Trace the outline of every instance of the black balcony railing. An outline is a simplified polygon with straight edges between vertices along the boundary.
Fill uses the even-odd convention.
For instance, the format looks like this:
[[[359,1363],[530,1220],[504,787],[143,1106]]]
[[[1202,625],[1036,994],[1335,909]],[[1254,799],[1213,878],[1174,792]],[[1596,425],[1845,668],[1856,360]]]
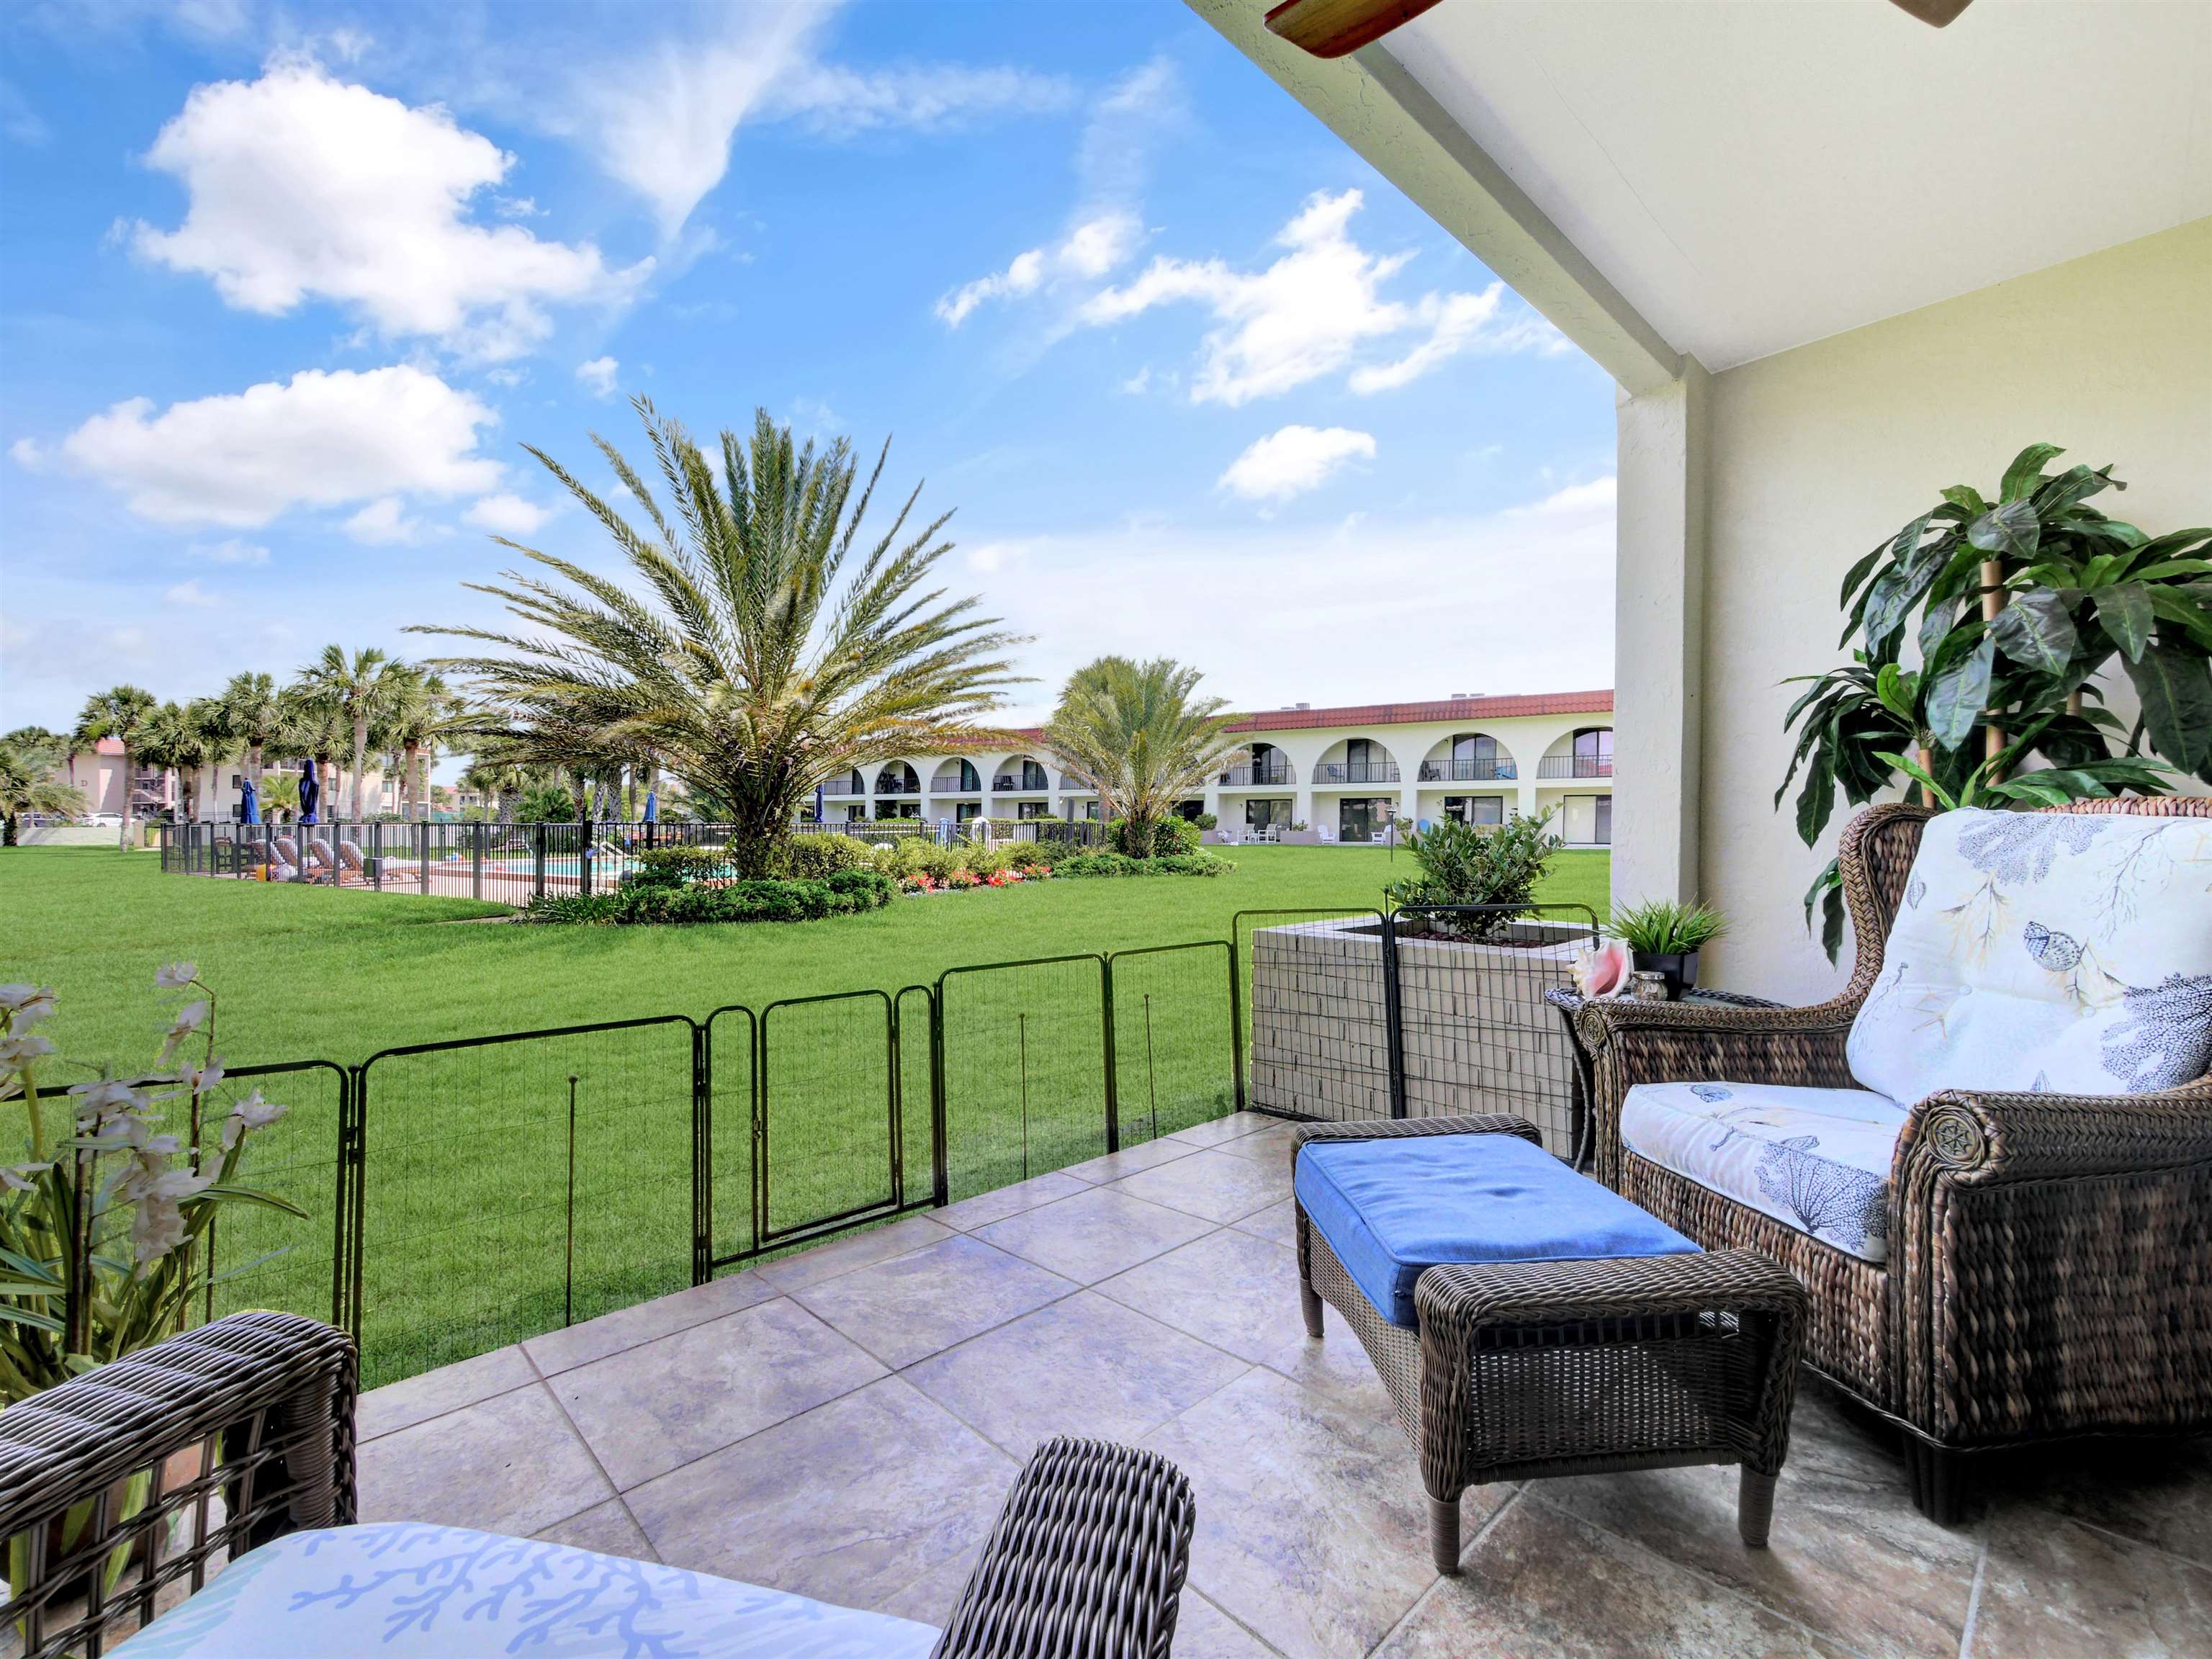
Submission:
[[[922,792],[918,780],[886,778],[878,780],[874,793],[879,796],[899,795],[918,795]]]
[[[1048,793],[1049,787],[1048,782],[1042,779],[1031,781],[1011,775],[1002,775],[994,778],[992,787],[994,792]]]
[[[866,793],[865,788],[856,786],[852,779],[847,777],[829,780],[819,785],[820,791],[825,797],[848,797]]]
[[[1463,757],[1423,762],[1418,775],[1420,781],[1512,781],[1517,778],[1516,764],[1511,758]]]
[[[1316,768],[1314,781],[1316,785],[1396,783],[1400,781],[1400,769],[1395,762],[1371,762],[1322,763]]]
[[[941,796],[978,794],[981,793],[980,779],[971,782],[964,781],[956,775],[938,777],[932,781],[930,793]]]
[[[1281,787],[1293,785],[1296,781],[1294,770],[1287,763],[1277,761],[1227,768],[1219,775],[1219,786],[1231,787]]]
[[[1569,755],[1547,757],[1540,760],[1537,776],[1540,779],[1583,779],[1610,778],[1613,775],[1613,760],[1611,756]]]

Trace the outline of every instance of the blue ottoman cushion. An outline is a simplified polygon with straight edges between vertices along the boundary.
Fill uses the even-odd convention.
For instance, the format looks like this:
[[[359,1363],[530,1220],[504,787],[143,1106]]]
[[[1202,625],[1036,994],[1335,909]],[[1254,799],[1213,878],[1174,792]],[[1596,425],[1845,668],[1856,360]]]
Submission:
[[[1698,1246],[1652,1216],[1518,1136],[1492,1133],[1309,1142],[1299,1150],[1294,1173],[1295,1196],[1355,1284],[1393,1324],[1417,1328],[1413,1287],[1424,1270],[1445,1264],[1627,1257],[1697,1252]]]

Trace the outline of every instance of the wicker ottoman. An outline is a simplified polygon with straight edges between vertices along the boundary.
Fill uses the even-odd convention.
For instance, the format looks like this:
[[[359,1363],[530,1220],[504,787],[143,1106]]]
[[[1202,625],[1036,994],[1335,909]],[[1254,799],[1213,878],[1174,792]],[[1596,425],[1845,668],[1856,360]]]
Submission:
[[[1739,1530],[1747,1547],[1765,1545],[1775,1482],[1785,1458],[1806,1297],[1796,1279],[1765,1257],[1747,1251],[1455,1263],[1420,1270],[1413,1291],[1414,1326],[1395,1322],[1358,1284],[1300,1199],[1296,1215],[1302,1308],[1309,1336],[1321,1338],[1324,1301],[1346,1318],[1377,1369],[1419,1460],[1430,1504],[1432,1553],[1439,1572],[1455,1573],[1461,1548],[1458,1498],[1467,1486],[1525,1478],[1715,1463],[1740,1464]],[[1471,1134],[1539,1137],[1525,1119],[1499,1116],[1299,1125],[1292,1161],[1315,1142]],[[1561,1164],[1557,1175],[1583,1182]]]

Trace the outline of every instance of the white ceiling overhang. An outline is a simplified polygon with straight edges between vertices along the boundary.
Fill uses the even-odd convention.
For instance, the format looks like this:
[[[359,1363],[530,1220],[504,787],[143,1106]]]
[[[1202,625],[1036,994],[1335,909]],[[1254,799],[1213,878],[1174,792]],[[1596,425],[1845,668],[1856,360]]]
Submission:
[[[1946,30],[1933,30],[1881,0],[1449,0],[1347,60],[1292,59],[1255,27],[1264,0],[1191,0],[1191,3],[1635,390],[1666,368],[1670,349],[1720,370],[2212,214],[2212,6],[2201,0],[1979,0]],[[1447,191],[1439,173],[1444,155],[1466,176]]]

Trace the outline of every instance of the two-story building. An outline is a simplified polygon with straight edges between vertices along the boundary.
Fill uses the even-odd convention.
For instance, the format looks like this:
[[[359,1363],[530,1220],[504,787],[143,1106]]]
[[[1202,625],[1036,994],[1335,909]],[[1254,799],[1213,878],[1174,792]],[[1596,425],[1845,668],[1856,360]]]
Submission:
[[[1611,844],[1613,692],[1595,691],[1525,696],[1457,696],[1431,701],[1317,708],[1304,704],[1243,714],[1229,729],[1243,741],[1203,789],[1182,803],[1187,816],[1209,811],[1232,836],[1308,828],[1331,842],[1380,840],[1394,824],[1413,826],[1449,816],[1482,824],[1551,811],[1561,838],[1571,847]],[[959,757],[918,754],[854,770],[822,786],[821,810],[825,819],[1096,817],[1097,796],[1064,769],[1034,730],[1026,748]]]

